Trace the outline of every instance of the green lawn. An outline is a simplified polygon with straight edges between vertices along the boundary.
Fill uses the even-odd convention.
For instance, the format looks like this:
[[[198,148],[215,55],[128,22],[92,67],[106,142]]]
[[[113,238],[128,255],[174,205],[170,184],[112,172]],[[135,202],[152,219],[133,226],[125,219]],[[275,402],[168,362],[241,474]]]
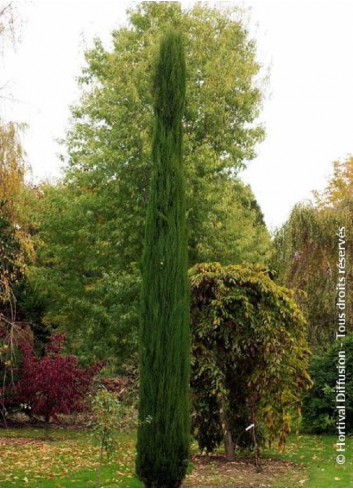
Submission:
[[[338,465],[335,460],[337,455],[335,445],[337,438],[333,436],[312,436],[304,435],[302,436],[291,436],[288,441],[286,449],[283,454],[279,454],[273,450],[265,453],[266,456],[273,456],[277,458],[283,458],[298,463],[303,464],[306,468],[304,487],[331,488],[348,488],[353,487],[353,438],[347,439],[346,454],[346,463],[343,465]]]
[[[96,468],[98,460],[98,449],[91,444],[88,434],[84,431],[56,429],[52,432],[53,441],[47,442],[42,439],[44,433],[38,429],[1,429],[0,434],[1,465],[0,472],[0,487],[96,487]],[[278,472],[271,480],[274,487],[290,487],[292,481],[298,487],[352,487],[353,481],[352,438],[348,442],[346,455],[347,459],[345,466],[338,466],[335,462],[335,437],[304,435],[300,437],[290,436],[285,453],[281,454],[273,450],[266,450],[264,454],[264,466],[268,465],[270,460],[292,462],[302,466],[295,480]],[[133,473],[134,467],[135,433],[124,433],[121,438],[121,443],[114,459],[104,465],[102,472],[102,480],[104,487],[142,487]],[[197,478],[201,479],[205,487],[213,487],[217,480],[224,483],[228,469],[221,468],[218,479],[214,471],[209,469],[204,463],[194,469],[199,471]],[[244,472],[249,471],[249,483],[251,480],[253,467],[249,465]],[[188,483],[193,484],[191,476]],[[246,483],[242,474],[242,483]]]

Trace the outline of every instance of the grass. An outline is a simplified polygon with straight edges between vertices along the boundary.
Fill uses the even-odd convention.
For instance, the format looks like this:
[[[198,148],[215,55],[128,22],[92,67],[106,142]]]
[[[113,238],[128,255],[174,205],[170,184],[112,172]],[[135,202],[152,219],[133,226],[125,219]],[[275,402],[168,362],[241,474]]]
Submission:
[[[99,457],[98,448],[93,446],[86,431],[55,429],[52,433],[53,440],[49,442],[43,441],[43,429],[2,429],[0,433],[1,467],[0,472],[0,487],[96,487],[96,469]],[[274,450],[265,450],[264,455],[264,470],[272,477],[263,480],[272,487],[311,487],[336,488],[353,486],[353,461],[352,454],[353,444],[352,439],[348,440],[346,454],[346,465],[340,466],[335,463],[335,436],[290,436],[285,453],[279,453]],[[228,476],[228,487],[255,487],[252,482],[254,469],[251,463],[240,460],[237,465],[209,462],[193,457],[193,473],[185,480],[185,486],[193,484],[193,480],[202,480],[203,487],[215,487],[219,485],[226,486]],[[102,483],[104,487],[143,487],[134,475],[135,443],[135,433],[123,433],[120,445],[113,459],[105,462],[102,472]],[[289,471],[276,469],[276,467],[285,468],[286,464],[294,464],[287,467],[299,467],[295,477],[290,478]]]
[[[8,430],[0,430],[1,456],[0,487],[89,487],[96,487],[97,476],[96,471],[99,458],[99,449],[92,445],[88,433],[84,431],[56,429],[51,432],[53,440],[47,443],[43,438],[43,430],[37,429],[12,429]],[[102,469],[102,486],[107,487],[143,487],[133,474],[134,462],[135,433],[123,433],[114,459],[107,461]]]
[[[346,452],[346,462],[343,466],[336,463],[336,456],[337,454],[335,445],[337,438],[334,436],[311,436],[307,435],[297,436],[294,435],[289,438],[285,452],[283,454],[273,451],[266,451],[264,455],[287,460],[303,465],[305,468],[305,476],[303,480],[304,487],[312,488],[348,488],[353,487],[353,441],[352,437],[347,439]]]

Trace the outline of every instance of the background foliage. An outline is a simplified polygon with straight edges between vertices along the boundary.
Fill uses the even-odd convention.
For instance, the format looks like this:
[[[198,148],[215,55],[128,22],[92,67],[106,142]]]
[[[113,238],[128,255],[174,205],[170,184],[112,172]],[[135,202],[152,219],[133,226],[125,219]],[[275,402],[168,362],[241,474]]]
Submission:
[[[314,383],[312,390],[304,395],[303,402],[303,429],[307,432],[319,434],[326,433],[337,433],[336,423],[338,419],[338,415],[336,407],[336,383],[338,376],[336,367],[338,358],[338,351],[344,349],[347,368],[345,384],[346,392],[346,434],[353,433],[353,406],[351,400],[353,397],[353,376],[350,366],[353,360],[353,336],[351,332],[343,342],[343,348],[334,342],[327,351],[318,356],[314,356],[311,361],[310,368],[310,373]]]
[[[337,328],[337,296],[338,228],[346,226],[346,276],[347,284],[351,283],[353,276],[353,246],[351,238],[353,229],[353,158],[349,157],[345,160],[334,163],[334,174],[324,192],[314,192],[314,203],[298,204],[293,210],[289,219],[276,234],[274,240],[274,253],[271,266],[276,270],[278,282],[296,290],[296,298],[301,306],[308,322],[308,338],[312,349],[316,352],[323,352],[334,341]],[[346,309],[347,331],[351,331],[353,326],[352,319],[353,308],[352,293],[352,288],[347,285]]]
[[[184,33],[187,57],[187,79],[186,110],[183,122],[185,136],[184,153],[187,182],[187,212],[189,228],[189,255],[191,264],[207,260],[217,260],[223,263],[266,262],[269,256],[270,240],[253,193],[235,175],[255,154],[254,147],[263,137],[263,128],[255,122],[261,107],[262,93],[255,43],[250,40],[239,9],[220,10],[196,3],[191,10],[183,10],[178,2],[143,2],[129,12],[129,25],[113,32],[113,50],[106,51],[99,39],[86,55],[86,64],[80,80],[82,96],[80,102],[72,108],[72,125],[67,137],[68,159],[64,182],[54,186],[43,185],[37,209],[31,219],[39,225],[36,239],[37,263],[30,271],[30,276],[38,295],[46,303],[45,322],[69,332],[68,340],[84,362],[91,357],[109,357],[120,363],[129,358],[136,348],[139,288],[139,263],[142,252],[146,207],[151,168],[152,102],[151,95],[153,64],[161,32],[169,25],[176,26]]]

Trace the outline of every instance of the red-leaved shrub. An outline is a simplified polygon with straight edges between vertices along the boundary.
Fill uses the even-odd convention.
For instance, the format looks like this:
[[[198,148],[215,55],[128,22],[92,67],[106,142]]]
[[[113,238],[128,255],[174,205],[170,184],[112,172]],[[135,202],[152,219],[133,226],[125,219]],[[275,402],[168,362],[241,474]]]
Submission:
[[[26,343],[20,347],[23,355],[23,360],[19,379],[15,387],[16,395],[21,402],[30,406],[33,414],[44,416],[46,422],[60,414],[70,414],[83,409],[85,397],[90,387],[94,377],[102,367],[102,363],[98,362],[86,369],[79,368],[77,356],[71,355],[64,355],[62,352],[65,339],[64,334],[53,334],[47,346],[43,357],[38,357],[34,351],[32,343]]]

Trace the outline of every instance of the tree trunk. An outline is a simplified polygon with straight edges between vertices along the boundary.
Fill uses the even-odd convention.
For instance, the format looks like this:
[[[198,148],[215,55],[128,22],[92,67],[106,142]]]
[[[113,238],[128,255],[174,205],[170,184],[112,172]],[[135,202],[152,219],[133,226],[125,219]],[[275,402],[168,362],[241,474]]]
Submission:
[[[234,461],[235,459],[235,446],[232,437],[229,420],[226,411],[226,404],[224,400],[223,400],[222,404],[221,421],[224,433],[224,442],[226,457],[228,461]]]
[[[45,415],[44,420],[44,436],[46,441],[49,441],[50,439],[50,415]]]
[[[105,437],[105,433],[104,431],[101,442],[100,453],[99,464],[97,472],[97,487],[101,487],[102,482],[101,481],[101,474],[103,462],[104,446]]]
[[[256,406],[255,397],[253,397],[252,400],[252,422],[253,426],[251,430],[252,430],[252,436],[254,445],[254,449],[255,465],[257,472],[261,472],[261,467],[259,457],[260,459],[260,450],[257,442],[256,429],[257,424],[256,415]]]

